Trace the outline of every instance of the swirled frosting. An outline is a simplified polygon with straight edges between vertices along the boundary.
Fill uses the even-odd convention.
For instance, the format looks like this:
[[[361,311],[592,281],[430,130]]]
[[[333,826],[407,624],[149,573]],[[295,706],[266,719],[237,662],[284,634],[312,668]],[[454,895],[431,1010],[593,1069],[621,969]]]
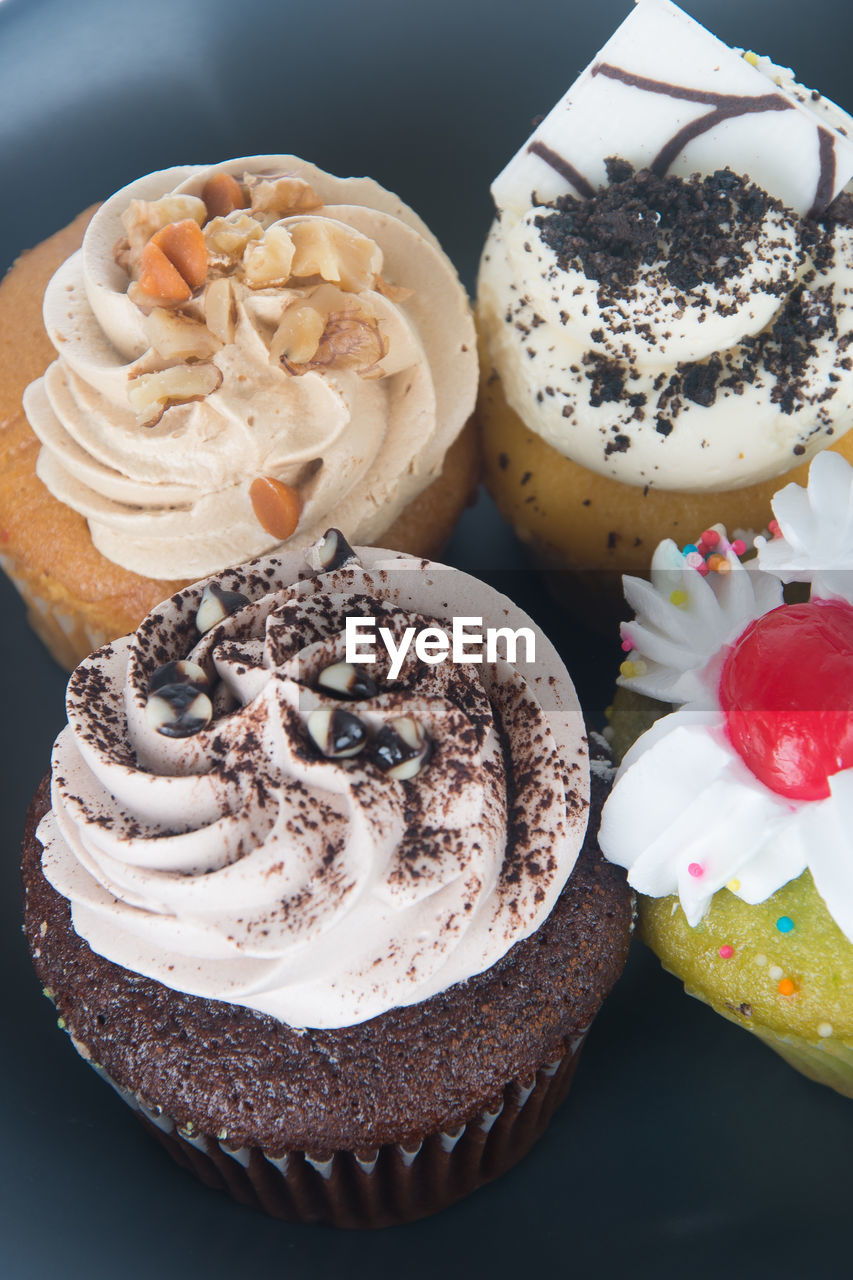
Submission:
[[[622,626],[627,650],[619,683],[646,695],[680,705],[641,735],[625,755],[603,813],[599,839],[604,856],[628,869],[629,884],[653,898],[677,893],[689,924],[698,925],[716,892],[725,887],[748,903],[760,903],[809,868],[830,913],[853,942],[853,770],[846,744],[850,737],[849,671],[853,655],[835,642],[825,655],[811,653],[811,665],[839,673],[848,687],[826,686],[834,761],[822,796],[812,799],[795,798],[769,786],[753,769],[734,737],[721,694],[721,668],[756,623],[804,609],[839,606],[853,633],[853,470],[841,456],[825,451],[811,463],[807,490],[791,483],[773,497],[777,527],[773,541],[757,538],[758,560],[743,565],[719,526],[710,532],[710,555],[664,543],[655,554],[652,583],[626,578],[626,591],[637,617]],[[819,709],[805,704],[800,752],[807,757],[816,749],[811,733],[821,730]],[[811,583],[810,605],[786,606],[782,600],[781,580]],[[775,721],[788,733],[791,719]],[[792,625],[788,642],[797,642]]]
[[[782,473],[847,431],[853,422],[853,368],[848,352],[853,324],[853,220],[848,196],[841,196],[824,223],[807,222],[729,171],[686,181],[612,166],[613,184],[584,202],[567,195],[515,218],[503,214],[490,230],[479,274],[478,305],[490,355],[512,409],[556,450],[591,469],[629,484],[689,491],[745,486]]]
[[[219,587],[244,593],[249,601],[199,639],[194,620],[205,583],[190,588],[155,610],[133,635],[93,654],[70,678],[67,726],[57,740],[53,757],[52,810],[39,827],[45,876],[71,902],[74,927],[97,953],[175,989],[247,1006],[297,1026],[343,1027],[432,995],[489,967],[545,919],[572,870],[587,824],[588,768],[583,722],[572,685],[553,647],[537,632],[536,661],[429,665],[410,657],[394,682],[380,654],[371,670],[377,693],[346,705],[374,731],[396,715],[416,716],[433,740],[432,759],[414,779],[396,782],[365,757],[326,759],[312,746],[305,724],[313,709],[332,701],[316,683],[319,671],[344,656],[344,617],[356,613],[379,618],[398,638],[404,626],[447,626],[454,613],[481,614],[487,625],[515,627],[530,620],[494,590],[442,566],[363,549],[360,560],[326,573],[309,574],[297,553],[287,552],[217,578]],[[180,740],[158,733],[144,714],[150,678],[163,663],[188,657],[214,677],[214,718],[207,728]]]
[[[59,357],[25,395],[25,412],[42,443],[37,472],[53,495],[86,517],[95,547],[122,567],[158,579],[196,578],[270,551],[284,540],[305,548],[332,522],[354,540],[373,543],[440,471],[447,450],[472,411],[476,389],[476,352],[469,306],[454,269],[425,225],[400,200],[369,179],[338,179],[292,156],[242,158],[218,166],[173,168],[144,177],[111,197],[93,217],[81,249],[60,268],[47,288],[43,315]],[[202,224],[210,262],[206,278],[183,303],[161,302],[139,289],[138,270],[142,240],[168,221],[188,219]],[[251,496],[252,483],[266,477],[296,493],[300,519],[291,535],[260,519]],[[243,185],[245,207],[211,218],[200,198],[210,177],[225,174]],[[139,411],[146,395],[155,412]]]

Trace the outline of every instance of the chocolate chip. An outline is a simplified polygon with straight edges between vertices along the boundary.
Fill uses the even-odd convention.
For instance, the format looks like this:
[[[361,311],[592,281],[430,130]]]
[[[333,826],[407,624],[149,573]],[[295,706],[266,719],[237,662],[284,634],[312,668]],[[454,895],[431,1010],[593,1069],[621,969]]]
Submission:
[[[309,563],[313,569],[321,571],[331,571],[339,568],[351,561],[358,563],[358,558],[341,531],[335,528],[329,528],[320,540],[309,549],[308,557]]]
[[[187,682],[162,686],[148,696],[144,717],[148,726],[164,736],[175,738],[188,737],[207,727],[213,716],[212,704],[206,694]]]
[[[322,669],[317,678],[318,687],[335,697],[353,700],[375,697],[377,691],[377,685],[370,675],[360,666],[346,662],[339,662]]]
[[[433,749],[432,740],[418,720],[409,715],[396,718],[381,728],[372,745],[371,756],[374,764],[390,778],[400,781],[408,780],[417,775],[429,760]]]
[[[168,662],[157,668],[150,677],[148,684],[148,692],[152,693],[168,685],[188,684],[200,691],[206,692],[210,690],[211,682],[207,674],[202,667],[188,660],[181,660]]]
[[[214,583],[208,583],[204,589],[196,615],[196,625],[199,632],[203,635],[227,617],[243,608],[250,603],[249,599],[241,593],[227,590]]]
[[[364,723],[350,712],[340,707],[323,706],[315,709],[308,718],[307,727],[309,735],[320,752],[328,758],[335,759],[351,758],[363,750],[368,738],[368,732]]]

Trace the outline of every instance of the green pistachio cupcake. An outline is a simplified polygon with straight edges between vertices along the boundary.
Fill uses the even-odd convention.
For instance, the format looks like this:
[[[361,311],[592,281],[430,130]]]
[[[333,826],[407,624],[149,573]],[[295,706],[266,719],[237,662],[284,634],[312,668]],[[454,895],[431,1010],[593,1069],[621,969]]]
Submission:
[[[721,525],[707,530],[686,548],[665,540],[653,555],[650,582],[625,578],[625,595],[636,616],[622,627],[624,659],[610,729],[621,765],[603,816],[599,842],[606,857],[629,870],[629,883],[640,893],[640,934],[691,994],[760,1037],[803,1073],[853,1097],[853,468],[839,456],[824,452],[811,463],[807,489],[791,483],[775,495],[769,537],[739,538],[730,541]]]

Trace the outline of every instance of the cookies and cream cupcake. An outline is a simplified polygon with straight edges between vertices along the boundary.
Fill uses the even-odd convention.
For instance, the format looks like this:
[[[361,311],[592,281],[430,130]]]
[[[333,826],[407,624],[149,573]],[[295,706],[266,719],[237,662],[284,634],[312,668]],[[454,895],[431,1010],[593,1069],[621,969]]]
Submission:
[[[187,588],[154,610],[133,634],[99,650],[77,668],[68,686],[68,719],[31,812],[24,852],[26,931],[38,975],[79,1052],[112,1082],[179,1162],[241,1199],[281,1216],[375,1226],[432,1212],[500,1173],[530,1148],[565,1093],[589,1024],[625,963],[633,906],[622,872],[601,860],[595,834],[611,771],[598,741],[589,745],[576,695],[558,654],[526,615],[491,588],[443,566],[362,547],[355,556],[339,533],[329,534],[306,565],[300,552],[286,551]],[[455,615],[500,631],[494,660],[453,662],[446,655]],[[359,662],[347,661],[347,633],[364,617],[361,646]],[[390,637],[369,662],[364,636]],[[525,629],[515,653],[505,633]]]
[[[628,870],[629,881],[640,894],[641,935],[690,992],[759,1037],[806,1074],[853,1097],[853,882],[850,875],[853,833],[853,467],[827,450],[811,462],[807,488],[789,483],[773,498],[772,538],[758,537],[756,557],[742,561],[745,544],[729,540],[722,525],[710,528],[684,549],[664,541],[652,558],[651,582],[626,577],[624,593],[636,616],[622,627],[626,657],[619,682],[629,698],[617,697],[611,716],[622,762],[603,816],[599,839],[606,856]]]
[[[434,553],[446,539],[476,480],[476,450],[465,428],[476,394],[476,353],[468,301],[453,267],[421,220],[397,198],[369,179],[340,179],[287,155],[242,158],[217,166],[173,168],[147,176],[119,191],[94,213],[76,253],[80,224],[22,259],[3,284],[0,299],[23,327],[41,302],[43,280],[55,266],[44,296],[44,324],[56,357],[45,371],[45,341],[23,354],[23,371],[5,393],[0,499],[4,566],[28,602],[33,623],[59,658],[73,665],[90,649],[136,626],[150,607],[182,584],[289,544],[304,549],[332,522],[357,542],[383,542],[416,553]]]
[[[492,185],[498,213],[482,255],[477,308],[482,346],[481,414],[487,482],[500,507],[541,563],[557,569],[642,572],[656,543],[667,536],[682,541],[717,520],[742,529],[766,527],[771,495],[787,480],[803,480],[807,461],[819,450],[836,449],[853,458],[853,309],[853,200],[841,191],[853,174],[853,121],[843,110],[798,85],[791,72],[728,48],[666,0],[643,0]]]

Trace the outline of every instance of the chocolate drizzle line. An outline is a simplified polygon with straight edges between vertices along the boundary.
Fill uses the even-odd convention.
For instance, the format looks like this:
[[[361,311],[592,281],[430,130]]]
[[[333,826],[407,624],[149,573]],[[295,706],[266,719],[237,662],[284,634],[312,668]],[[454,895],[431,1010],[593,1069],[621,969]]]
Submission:
[[[814,201],[809,213],[809,217],[815,217],[826,209],[831,200],[835,184],[836,168],[835,141],[830,132],[822,126],[818,126],[819,154],[819,171],[818,182]]]
[[[528,153],[536,155],[547,163],[562,177],[567,181],[585,198],[591,198],[595,193],[593,186],[571,163],[540,141],[532,141],[527,148]]]
[[[713,128],[724,120],[748,114],[793,109],[791,102],[776,93],[752,97],[719,93],[675,85],[631,73],[607,63],[600,63],[593,66],[592,75],[600,74],[640,90],[663,95],[675,99],[701,103],[712,106],[712,110],[683,126],[662,148],[649,167],[658,176],[664,176],[676,157],[690,141]]]
[[[753,97],[727,94],[677,85],[633,73],[612,64],[602,62],[594,65],[590,74],[603,76],[643,91],[710,106],[710,111],[685,125],[664,145],[649,167],[658,176],[663,177],[679,153],[692,141],[725,120],[750,114],[793,109],[793,104],[777,92]],[[815,197],[808,216],[815,217],[825,210],[832,198],[836,171],[835,143],[832,134],[822,126],[817,126],[819,158],[819,171]],[[527,151],[540,157],[576,189],[585,199],[594,196],[594,189],[587,179],[567,160],[540,141],[535,140],[527,146]]]

